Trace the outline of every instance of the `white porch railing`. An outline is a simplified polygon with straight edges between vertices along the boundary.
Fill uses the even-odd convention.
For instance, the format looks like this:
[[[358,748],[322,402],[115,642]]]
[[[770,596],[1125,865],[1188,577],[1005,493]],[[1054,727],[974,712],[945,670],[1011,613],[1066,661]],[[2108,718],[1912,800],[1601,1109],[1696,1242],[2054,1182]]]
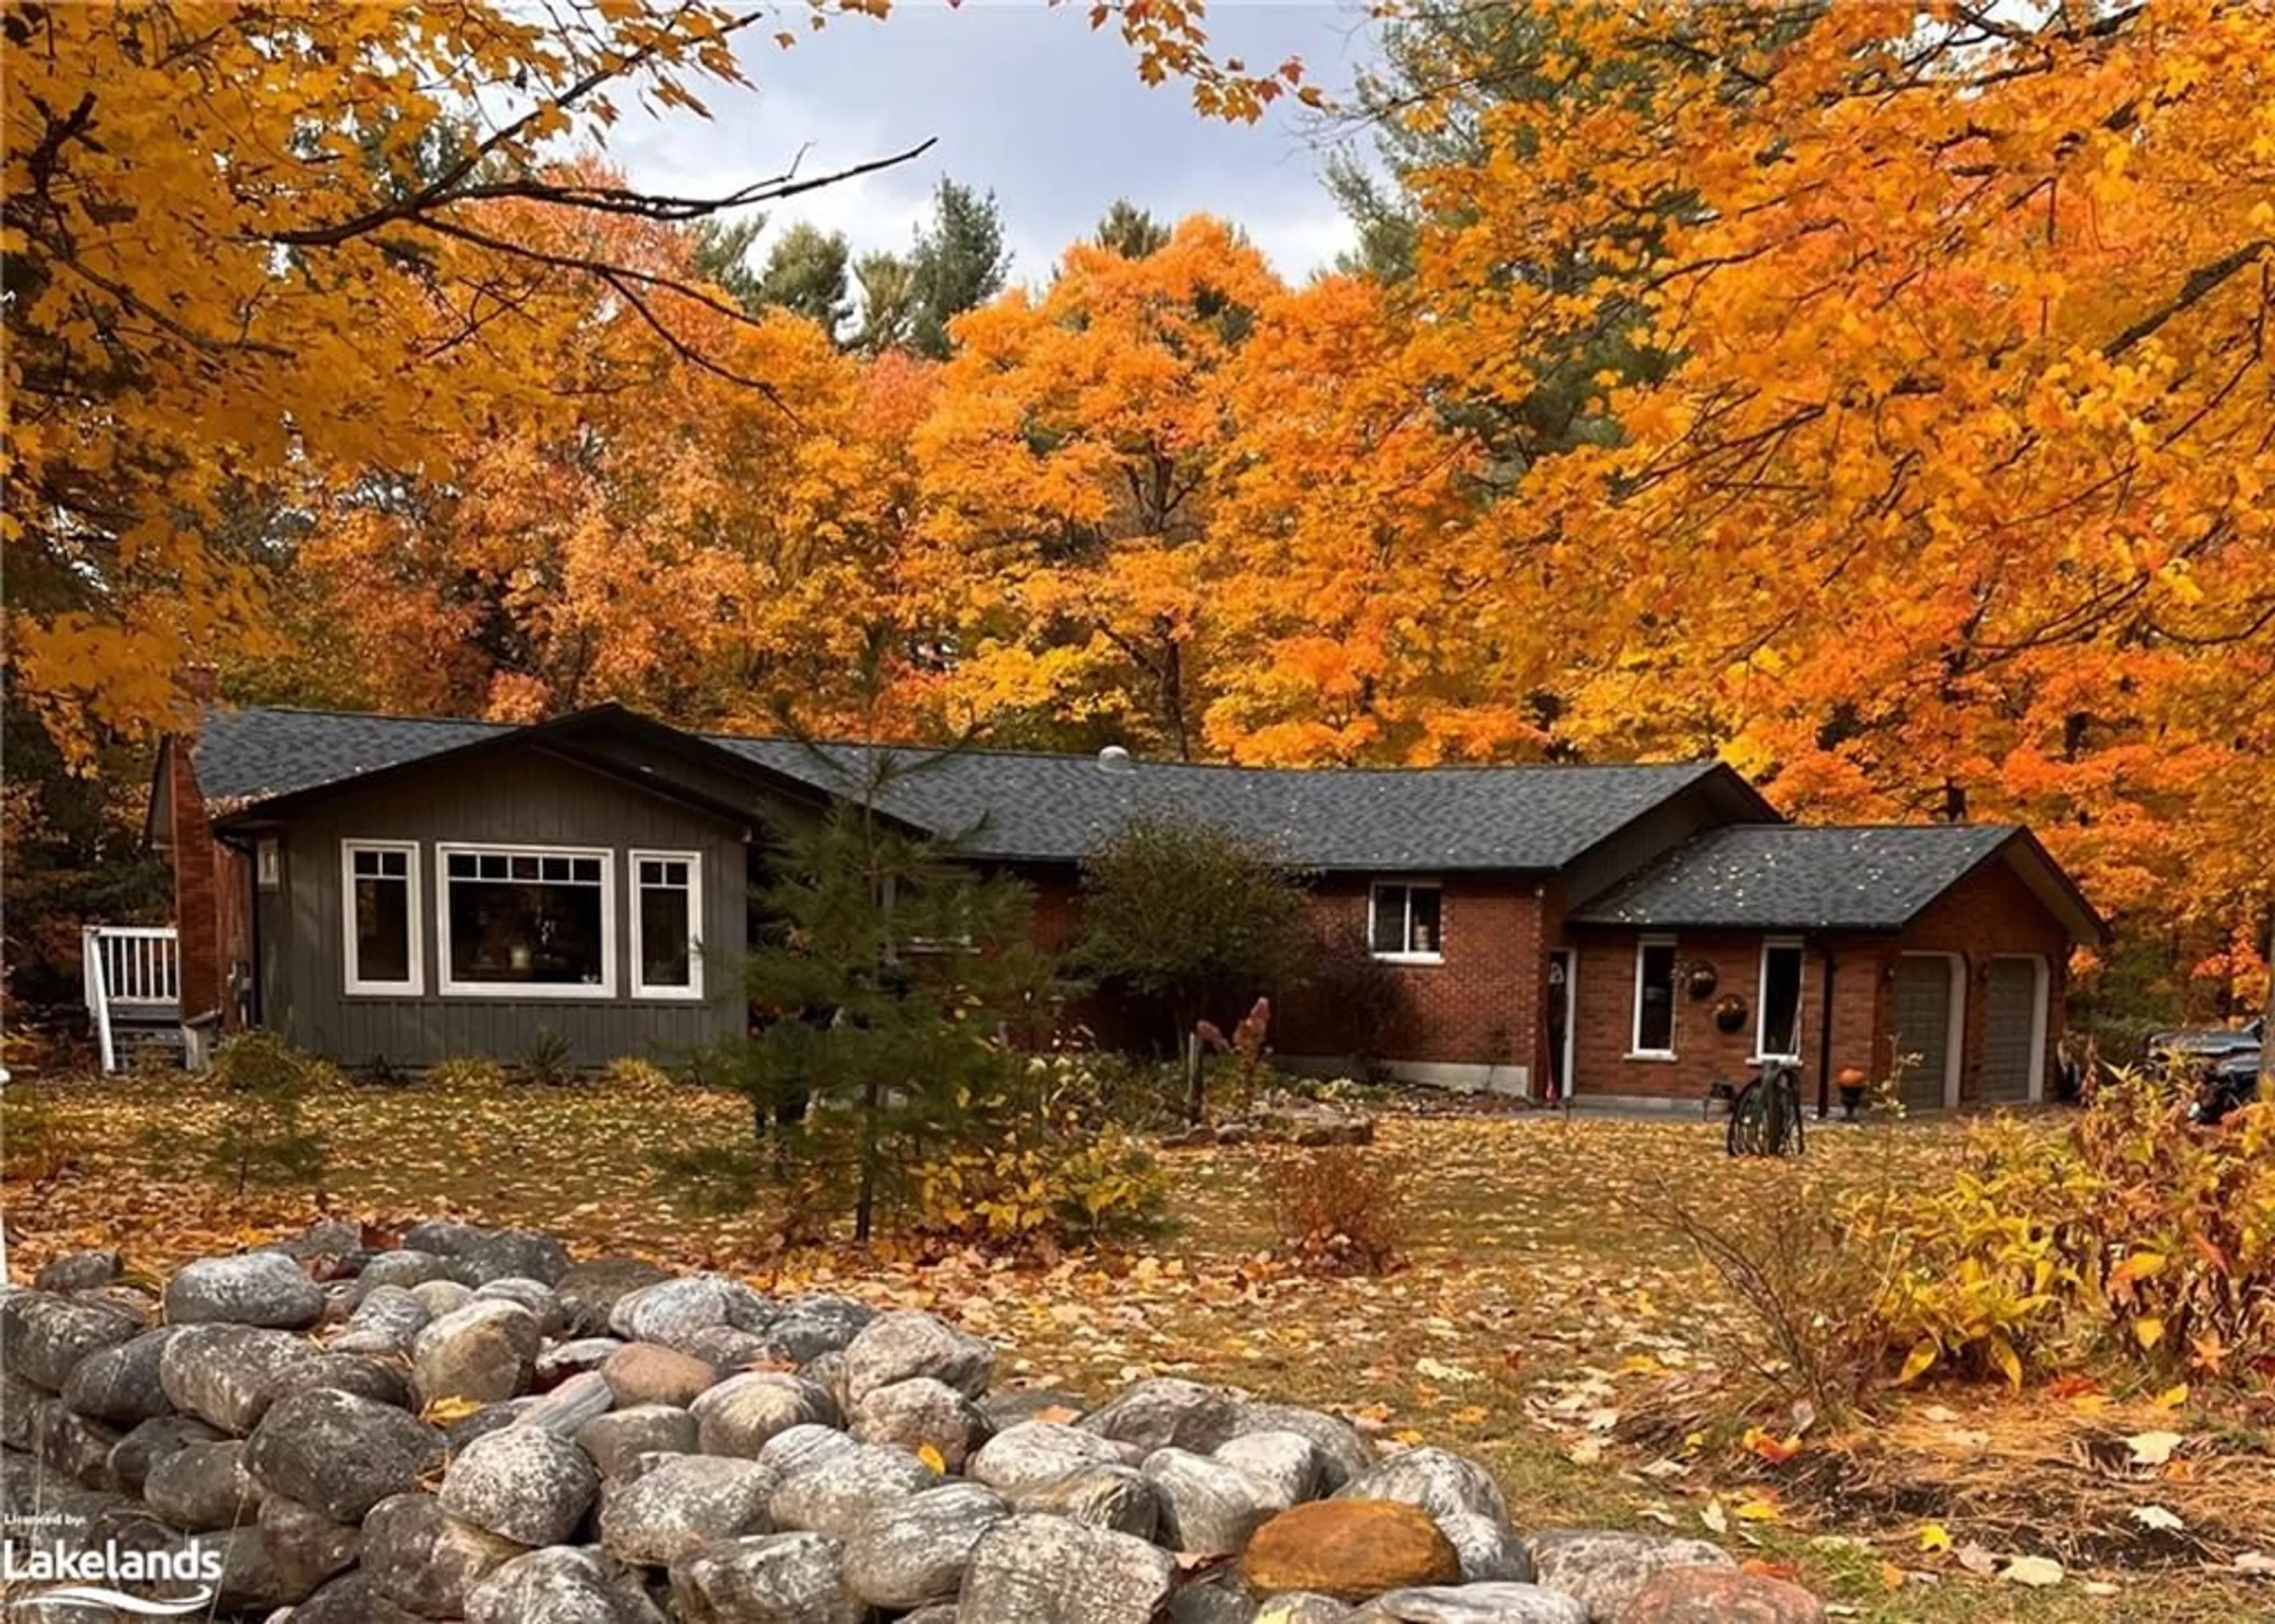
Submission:
[[[83,928],[82,951],[86,998],[96,1034],[102,1069],[107,1074],[119,1070],[118,1035],[121,1026],[178,1031],[181,1018],[178,941],[176,928],[170,926],[87,925]]]

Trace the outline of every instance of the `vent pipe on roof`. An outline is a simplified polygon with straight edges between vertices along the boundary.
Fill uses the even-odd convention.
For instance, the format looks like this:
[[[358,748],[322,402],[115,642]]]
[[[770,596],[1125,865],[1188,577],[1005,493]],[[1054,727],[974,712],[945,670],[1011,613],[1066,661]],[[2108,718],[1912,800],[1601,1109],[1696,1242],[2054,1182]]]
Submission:
[[[1136,763],[1126,748],[1117,744],[1110,744],[1100,750],[1097,759],[1098,767],[1103,772],[1117,775],[1133,774]]]

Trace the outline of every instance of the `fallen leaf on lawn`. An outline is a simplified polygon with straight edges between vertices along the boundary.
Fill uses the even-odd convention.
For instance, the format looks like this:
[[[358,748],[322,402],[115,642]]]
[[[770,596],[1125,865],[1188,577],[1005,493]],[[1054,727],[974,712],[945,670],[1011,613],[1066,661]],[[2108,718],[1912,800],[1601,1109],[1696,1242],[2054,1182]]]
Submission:
[[[1728,1519],[1718,1497],[1711,1499],[1699,1514],[1704,1525],[1717,1535],[1726,1535],[1728,1530]]]
[[[2275,1556],[2256,1552],[2246,1552],[2235,1558],[2233,1566],[2244,1573],[2275,1577]]]
[[[1954,1554],[1960,1565],[1969,1572],[1986,1576],[1998,1571],[1998,1558],[1979,1544],[1970,1542],[1958,1547]]]
[[[1394,1431],[1390,1435],[1394,1440],[1402,1445],[1410,1447],[1423,1444],[1425,1435],[1417,1430],[1408,1428]]]
[[[1679,1520],[1670,1512],[1661,1507],[1646,1508],[1639,1514],[1642,1517],[1655,1522],[1670,1528],[1680,1528]]]
[[[1901,1590],[1907,1582],[1906,1571],[1895,1564],[1884,1562],[1881,1567],[1880,1576],[1883,1588],[1891,1592]]]
[[[1779,1521],[1781,1514],[1780,1508],[1774,1501],[1765,1497],[1753,1497],[1736,1507],[1735,1514],[1742,1522],[1767,1522]]]
[[[2082,1584],[2082,1589],[2086,1595],[2099,1598],[2113,1597],[2120,1593],[2118,1585],[2104,1581],[2091,1581]]]
[[[2064,1569],[2060,1562],[2049,1558],[2031,1556],[2015,1558],[1999,1575],[2003,1580],[2034,1588],[2044,1588],[2059,1584],[2064,1577]]]
[[[1475,1382],[1479,1379],[1478,1372],[1460,1365],[1441,1361],[1432,1357],[1425,1356],[1416,1360],[1414,1368],[1417,1373],[1432,1380],[1462,1384]]]
[[[1953,1549],[1954,1542],[1951,1535],[1944,1526],[1937,1522],[1929,1522],[1922,1526],[1917,1536],[1917,1545],[1920,1551],[1932,1552],[1948,1552]]]
[[[1789,1582],[1798,1582],[1800,1575],[1798,1567],[1793,1563],[1761,1558],[1750,1558],[1741,1563],[1741,1570],[1745,1573],[1783,1580]]]
[[[1583,1437],[1575,1442],[1566,1453],[1567,1459],[1576,1465],[1591,1466],[1599,1462],[1604,1454],[1604,1446],[1600,1439],[1591,1437]]]
[[[2186,1523],[2179,1514],[2161,1505],[2149,1504],[2134,1507],[2131,1514],[2134,1520],[2145,1527],[2160,1531],[2176,1531],[2185,1529]]]
[[[1804,1398],[1795,1401],[1790,1408],[1790,1416],[1795,1434],[1804,1434],[1814,1425],[1817,1419],[1817,1411],[1812,1402]]]
[[[1742,1444],[1744,1448],[1772,1465],[1781,1465],[1792,1460],[1802,1449],[1802,1440],[1798,1433],[1781,1439],[1758,1427],[1750,1427],[1742,1437]]]
[[[1959,1418],[1957,1413],[1947,1407],[1940,1404],[1927,1406],[1922,1413],[1926,1420],[1939,1424],[1954,1423]]]
[[[2171,1459],[2175,1450],[2185,1441],[2182,1435],[2167,1431],[2149,1431],[2129,1436],[2124,1439],[2135,1464],[2152,1466],[2163,1465]]]
[[[2157,1395],[2152,1401],[2157,1408],[2169,1410],[2175,1409],[2187,1401],[2190,1394],[2190,1387],[2187,1383],[2181,1383],[2166,1389]]]
[[[1672,1457],[1666,1457],[1641,1468],[1641,1476],[1655,1480],[1688,1475],[1690,1469],[1688,1464]]]

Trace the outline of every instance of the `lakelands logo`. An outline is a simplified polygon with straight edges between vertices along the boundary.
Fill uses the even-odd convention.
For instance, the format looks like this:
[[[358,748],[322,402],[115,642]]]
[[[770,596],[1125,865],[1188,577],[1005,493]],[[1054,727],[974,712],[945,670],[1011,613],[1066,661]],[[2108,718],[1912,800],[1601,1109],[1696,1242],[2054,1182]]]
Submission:
[[[92,1548],[57,1537],[26,1538],[12,1533],[0,1537],[0,1580],[15,1606],[24,1606],[34,1618],[48,1605],[74,1603],[98,1605],[140,1616],[170,1617],[207,1610],[213,1603],[224,1563],[221,1549],[195,1543],[161,1551],[120,1547],[115,1538]],[[162,1598],[133,1594],[123,1587],[172,1592]]]

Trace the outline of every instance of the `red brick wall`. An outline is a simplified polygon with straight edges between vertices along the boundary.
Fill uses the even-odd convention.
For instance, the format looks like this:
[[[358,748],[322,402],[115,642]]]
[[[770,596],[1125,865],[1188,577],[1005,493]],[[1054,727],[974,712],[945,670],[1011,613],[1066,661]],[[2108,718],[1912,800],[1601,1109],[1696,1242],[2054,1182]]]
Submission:
[[[1576,992],[1576,1093],[1580,1096],[1703,1099],[1710,1082],[1719,1077],[1742,1081],[1751,1074],[1757,1032],[1762,933],[1651,933],[1674,937],[1675,963],[1674,1059],[1631,1059],[1638,935],[1634,930],[1580,932]],[[1821,1046],[1824,968],[1818,944],[1803,942],[1800,1025],[1804,1095],[1814,1098]],[[1744,1001],[1744,1018],[1735,1032],[1721,1032],[1712,1016],[1716,1004],[1732,993]],[[1695,1000],[1689,988],[1689,968],[1703,962],[1716,972],[1713,993]],[[1857,999],[1835,971],[1836,1022],[1842,1005]]]
[[[176,737],[169,749],[168,797],[175,895],[174,916],[178,942],[181,1014],[187,1020],[222,1008],[224,1002],[220,892],[223,871],[192,763],[189,738]]]

